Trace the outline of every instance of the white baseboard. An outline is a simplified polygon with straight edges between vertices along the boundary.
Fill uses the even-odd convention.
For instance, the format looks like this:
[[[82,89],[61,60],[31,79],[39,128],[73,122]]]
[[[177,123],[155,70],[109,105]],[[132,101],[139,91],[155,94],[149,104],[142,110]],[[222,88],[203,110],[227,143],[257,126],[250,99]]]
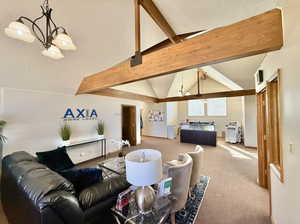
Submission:
[[[274,224],[275,224],[275,222],[273,216],[269,217],[271,218],[271,223]]]

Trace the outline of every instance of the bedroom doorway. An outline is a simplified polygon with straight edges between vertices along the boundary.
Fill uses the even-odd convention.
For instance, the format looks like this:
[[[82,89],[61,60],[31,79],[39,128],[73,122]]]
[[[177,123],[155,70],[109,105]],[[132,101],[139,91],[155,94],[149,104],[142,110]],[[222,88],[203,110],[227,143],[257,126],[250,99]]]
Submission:
[[[137,132],[136,121],[136,106],[128,105],[122,105],[122,139],[125,140],[129,140],[130,144],[134,147],[137,143],[137,135],[136,130]]]

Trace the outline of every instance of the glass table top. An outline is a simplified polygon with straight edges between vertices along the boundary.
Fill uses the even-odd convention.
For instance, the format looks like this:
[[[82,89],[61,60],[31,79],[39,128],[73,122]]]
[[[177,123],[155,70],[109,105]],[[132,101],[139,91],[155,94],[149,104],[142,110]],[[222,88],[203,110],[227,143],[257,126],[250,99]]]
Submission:
[[[115,157],[99,162],[98,165],[102,170],[103,172],[103,177],[106,178],[107,178],[120,175],[125,175],[126,169],[125,165],[125,161],[124,157]]]

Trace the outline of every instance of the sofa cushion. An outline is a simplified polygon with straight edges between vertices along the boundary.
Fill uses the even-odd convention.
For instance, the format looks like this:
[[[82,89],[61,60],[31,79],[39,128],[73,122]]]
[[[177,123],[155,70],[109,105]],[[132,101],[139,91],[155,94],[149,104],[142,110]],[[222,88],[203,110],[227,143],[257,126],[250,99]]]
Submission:
[[[62,147],[55,150],[43,152],[37,152],[36,154],[38,158],[39,162],[44,164],[51,169],[57,172],[60,171],[72,168],[74,167],[74,165],[66,151],[66,147]]]
[[[117,177],[106,179],[101,183],[97,184],[85,189],[80,193],[79,197],[79,201],[83,209],[87,209],[100,202],[117,195],[124,190],[130,186],[126,180],[125,177],[119,176],[117,176]]]
[[[33,205],[38,206],[38,204],[45,196],[54,191],[59,190],[68,192],[73,195],[75,192],[73,185],[68,181],[57,173],[51,170],[44,165],[39,163],[32,157],[28,153],[22,152],[18,152],[7,156],[3,160],[3,168],[5,171],[5,175],[10,177],[16,181],[21,192],[23,192],[29,200],[31,200]]]
[[[98,183],[102,182],[103,179],[102,174],[102,170],[98,168],[72,168],[72,169],[60,171],[59,173],[73,184],[77,193],[79,193],[86,188]]]
[[[85,223],[84,220],[84,215],[76,197],[68,192],[64,191],[56,191],[49,194],[40,201],[39,206],[40,210],[43,212],[49,212],[48,208],[51,208],[55,213],[55,214],[59,216],[61,220],[64,223],[77,224],[81,224]],[[49,223],[53,224],[51,223],[53,222],[46,222]]]

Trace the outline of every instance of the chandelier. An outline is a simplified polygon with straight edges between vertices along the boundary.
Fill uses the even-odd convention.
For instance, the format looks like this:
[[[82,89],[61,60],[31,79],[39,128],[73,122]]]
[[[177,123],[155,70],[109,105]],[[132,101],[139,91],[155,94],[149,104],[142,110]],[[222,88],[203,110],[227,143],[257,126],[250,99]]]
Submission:
[[[67,33],[65,28],[61,26],[57,26],[54,22],[51,16],[52,10],[49,6],[48,0],[45,0],[41,6],[42,14],[41,16],[33,20],[27,17],[21,16],[15,21],[10,23],[8,27],[5,30],[5,34],[10,37],[16,39],[31,43],[37,39],[42,44],[45,49],[42,51],[42,55],[49,57],[53,59],[60,59],[64,57],[61,50],[76,50],[76,47],[70,37]],[[37,24],[43,19],[45,19],[45,28],[44,30]],[[26,26],[24,22],[28,22],[30,24],[30,28]]]

